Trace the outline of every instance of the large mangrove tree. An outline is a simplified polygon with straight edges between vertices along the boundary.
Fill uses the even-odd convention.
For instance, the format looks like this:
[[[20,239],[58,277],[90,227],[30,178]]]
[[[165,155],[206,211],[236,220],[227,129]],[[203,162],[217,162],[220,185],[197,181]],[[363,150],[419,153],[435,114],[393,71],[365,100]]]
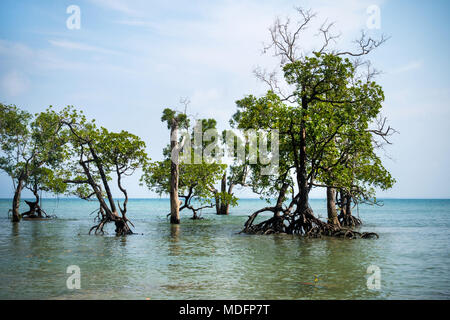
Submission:
[[[377,72],[371,68],[370,61],[361,59],[385,41],[384,37],[376,41],[362,32],[357,51],[339,51],[329,47],[339,38],[331,34],[332,24],[323,24],[318,32],[323,35],[323,44],[318,48],[307,52],[299,46],[299,40],[315,16],[311,11],[297,10],[300,18],[296,26],[289,21],[281,22],[278,18],[270,29],[271,43],[264,50],[272,50],[279,59],[283,77],[279,79],[272,73],[256,70],[256,76],[269,85],[269,90],[263,97],[247,96],[237,102],[237,110],[231,122],[235,127],[244,130],[252,129],[279,130],[279,169],[269,177],[260,174],[262,164],[251,166],[253,184],[259,188],[259,193],[276,198],[276,204],[258,210],[251,215],[246,223],[243,231],[249,233],[296,233],[311,236],[325,235],[353,237],[357,236],[370,237],[370,233],[362,234],[340,226],[333,201],[329,201],[329,218],[326,223],[317,218],[309,204],[309,193],[313,187],[328,187],[328,198],[334,200],[337,188],[347,194],[356,194],[355,188],[368,182],[387,188],[394,183],[374,151],[375,146],[370,134],[380,131],[369,129],[379,116],[384,98],[383,89],[373,80]],[[273,217],[256,224],[255,220],[261,212],[273,212]],[[374,168],[371,176],[366,172],[370,168]]]

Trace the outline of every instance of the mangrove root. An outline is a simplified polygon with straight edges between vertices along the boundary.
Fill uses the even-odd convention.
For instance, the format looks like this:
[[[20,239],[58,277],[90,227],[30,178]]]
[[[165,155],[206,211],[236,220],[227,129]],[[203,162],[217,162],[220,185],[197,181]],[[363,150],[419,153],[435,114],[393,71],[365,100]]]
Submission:
[[[204,219],[204,218],[198,215],[194,215],[189,219],[194,220],[200,220]]]
[[[115,222],[115,232],[116,236],[130,235],[133,234],[132,230],[128,224],[131,224],[134,228],[134,225],[125,217],[113,216],[109,216],[104,213],[103,210],[99,210],[97,219],[99,224],[95,225],[90,229],[89,234],[94,230],[94,234],[99,234],[103,235],[105,233],[104,228],[105,225],[110,222]]]
[[[257,211],[250,216],[245,224],[244,229],[240,232],[250,234],[259,234],[261,235],[287,233],[285,234],[298,234],[312,238],[318,238],[324,236],[344,238],[350,239],[361,238],[365,239],[369,238],[380,237],[375,232],[366,232],[362,233],[345,227],[324,222],[314,216],[311,209],[309,208],[302,213],[296,212],[292,214],[288,211],[283,212],[281,215],[277,207],[269,207]],[[265,211],[270,211],[274,212],[274,216],[257,224],[253,224],[258,214]]]
[[[340,214],[338,218],[341,225],[341,226],[352,227],[356,227],[362,225],[362,221],[358,218],[354,217],[353,215],[345,214]]]
[[[29,210],[21,214],[21,217],[28,220],[37,219],[41,220],[45,219],[56,218],[56,216],[52,216],[47,214],[40,206],[38,201],[33,202],[25,200],[25,203],[29,206]]]

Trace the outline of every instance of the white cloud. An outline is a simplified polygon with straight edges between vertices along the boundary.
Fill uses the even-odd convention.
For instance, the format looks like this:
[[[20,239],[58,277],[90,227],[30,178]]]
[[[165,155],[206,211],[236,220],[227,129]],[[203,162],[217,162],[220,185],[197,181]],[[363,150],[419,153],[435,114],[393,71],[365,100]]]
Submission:
[[[413,70],[420,69],[423,65],[423,61],[412,61],[412,62],[394,69],[389,73],[394,74],[398,74],[408,72]]]
[[[37,73],[41,74],[42,70],[59,69],[73,69],[75,70],[83,67],[86,68],[86,64],[63,58],[52,50],[40,49],[30,47],[22,43],[2,40],[0,40],[0,56],[2,59],[3,65],[13,65],[16,70],[26,70],[30,74]]]
[[[17,59],[26,58],[26,59],[30,58],[33,54],[33,50],[31,48],[24,44],[16,42],[12,42],[4,40],[0,40],[0,55],[4,56],[13,57]]]
[[[54,46],[72,50],[76,50],[87,51],[106,54],[119,54],[119,52],[112,50],[105,49],[97,46],[94,46],[83,43],[70,41],[66,40],[49,40],[49,43],[53,45]]]
[[[149,27],[154,28],[155,26],[155,24],[151,22],[143,20],[137,19],[128,19],[124,20],[120,20],[114,21],[119,24],[132,26],[141,27]]]
[[[205,105],[209,103],[211,103],[220,99],[221,95],[218,89],[214,88],[206,90],[199,90],[195,91],[192,97],[192,103],[194,104],[201,105]]]
[[[19,72],[14,70],[4,75],[1,80],[1,86],[3,91],[9,96],[14,97],[26,92],[29,86],[29,81],[27,77],[23,74]]]
[[[196,117],[199,118],[211,117],[216,118],[219,122],[226,123],[230,116],[226,106],[230,104],[228,100],[219,89],[215,88],[209,88],[211,89],[199,90],[195,90],[192,96],[191,101],[190,108]]]
[[[131,15],[139,15],[139,11],[132,9],[129,5],[129,1],[119,0],[91,0],[91,2],[99,6],[112,10],[120,12],[124,14]]]

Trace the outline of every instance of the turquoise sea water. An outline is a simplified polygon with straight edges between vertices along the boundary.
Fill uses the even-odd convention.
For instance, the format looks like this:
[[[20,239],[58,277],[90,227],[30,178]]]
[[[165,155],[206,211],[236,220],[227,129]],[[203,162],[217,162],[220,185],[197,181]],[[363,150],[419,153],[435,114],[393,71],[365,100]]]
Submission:
[[[239,207],[232,208],[230,216],[216,216],[211,210],[202,212],[203,220],[192,221],[188,212],[182,214],[181,226],[171,226],[166,218],[170,202],[165,199],[132,199],[129,204],[129,216],[139,234],[127,237],[114,237],[112,225],[107,236],[86,235],[95,218],[89,215],[98,204],[72,199],[43,199],[43,207],[48,213],[57,215],[58,219],[47,221],[24,221],[14,225],[6,218],[11,200],[0,200],[0,299],[271,299],[450,299],[450,200],[385,200],[382,207],[359,206],[359,216],[365,222],[362,231],[376,231],[380,236],[379,240],[309,239],[287,235],[254,236],[239,234],[248,214],[267,204],[260,200],[240,200]],[[81,271],[81,289],[67,289],[66,281],[70,274],[66,273],[68,265],[78,265]],[[381,273],[380,290],[372,290],[367,287],[367,268],[371,265],[379,266]],[[324,217],[326,213],[326,200],[312,200],[311,205],[318,215]]]

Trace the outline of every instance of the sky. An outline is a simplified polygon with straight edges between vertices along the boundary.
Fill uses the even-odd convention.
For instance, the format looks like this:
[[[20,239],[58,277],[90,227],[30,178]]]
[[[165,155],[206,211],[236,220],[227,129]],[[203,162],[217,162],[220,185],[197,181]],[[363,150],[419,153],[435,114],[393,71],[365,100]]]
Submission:
[[[58,110],[69,104],[83,110],[87,116],[113,131],[126,130],[138,135],[146,142],[148,153],[153,160],[160,160],[169,138],[167,127],[159,120],[165,107],[180,108],[180,98],[187,97],[191,101],[188,112],[198,118],[214,117],[222,129],[226,128],[231,115],[236,111],[235,101],[249,94],[262,95],[267,89],[252,73],[256,67],[273,68],[277,62],[270,54],[262,55],[263,44],[269,41],[268,29],[276,17],[291,16],[295,22],[295,7],[310,8],[317,13],[317,25],[326,19],[335,22],[335,31],[341,33],[339,48],[350,48],[362,29],[374,36],[387,35],[391,38],[371,54],[373,65],[383,72],[377,79],[386,96],[382,112],[399,133],[392,137],[393,144],[380,154],[386,167],[398,181],[392,189],[378,192],[378,198],[450,198],[450,144],[449,140],[450,104],[449,51],[450,1],[408,1],[404,0],[282,1],[257,0],[243,1],[149,1],[101,0],[17,1],[1,0],[0,5],[0,103],[14,104],[33,113],[42,111],[51,104]],[[156,197],[154,193],[139,185],[137,175],[126,180],[129,196],[137,198]],[[10,178],[0,172],[0,198],[12,198],[13,190]],[[67,28],[72,12],[66,9],[75,4],[80,10],[80,28]],[[367,22],[371,17],[369,7],[375,5],[379,10],[379,28],[369,29]],[[313,26],[301,40],[304,48],[312,48],[317,40]],[[249,190],[238,190],[237,195],[243,197],[256,197]],[[324,197],[323,190],[312,190],[311,197]]]

